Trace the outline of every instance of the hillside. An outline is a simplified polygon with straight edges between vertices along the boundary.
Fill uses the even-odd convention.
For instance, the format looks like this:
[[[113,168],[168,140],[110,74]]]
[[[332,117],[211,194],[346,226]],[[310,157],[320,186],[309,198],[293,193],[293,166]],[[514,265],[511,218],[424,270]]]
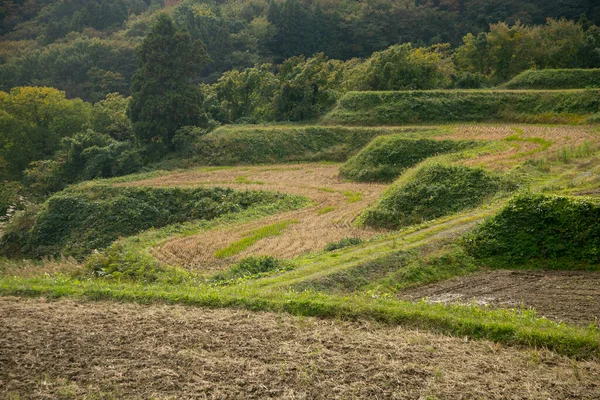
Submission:
[[[600,62],[600,15],[594,2],[486,1],[333,2],[293,0],[228,2],[129,0],[10,0],[0,8],[0,398],[117,399],[225,398],[600,399],[600,91],[595,83]]]

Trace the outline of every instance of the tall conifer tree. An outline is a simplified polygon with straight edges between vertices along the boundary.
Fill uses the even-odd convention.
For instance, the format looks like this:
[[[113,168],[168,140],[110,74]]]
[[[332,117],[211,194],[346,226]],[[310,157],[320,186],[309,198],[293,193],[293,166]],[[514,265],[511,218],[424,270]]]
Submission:
[[[200,88],[194,81],[193,77],[198,75],[202,66],[208,62],[209,58],[201,41],[193,41],[188,32],[177,29],[171,17],[164,14],[158,17],[156,22],[142,44],[139,51],[136,71],[132,79],[131,91],[132,95],[129,112],[133,125],[134,134],[140,143],[146,146],[150,158],[158,157],[173,148],[172,138],[180,127],[190,125],[199,126],[206,123],[207,118],[202,106],[203,98]]]

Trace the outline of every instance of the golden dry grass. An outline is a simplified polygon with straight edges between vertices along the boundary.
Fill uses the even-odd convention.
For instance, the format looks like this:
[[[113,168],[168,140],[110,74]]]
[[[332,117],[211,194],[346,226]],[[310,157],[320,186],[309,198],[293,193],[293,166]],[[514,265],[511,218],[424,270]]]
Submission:
[[[464,162],[465,165],[476,165],[498,170],[506,170],[514,167],[516,162],[528,159],[552,158],[562,148],[575,148],[587,142],[596,144],[600,143],[600,135],[595,128],[583,126],[552,126],[530,125],[506,125],[463,125],[453,126],[448,134],[438,135],[435,139],[470,140],[499,141],[518,136],[518,140],[506,141],[511,145],[508,149],[488,154],[484,154]],[[539,143],[526,141],[540,139],[552,143],[544,150]]]
[[[23,278],[29,278],[44,275],[48,276],[63,275],[70,275],[82,269],[82,265],[76,260],[70,257],[63,257],[59,258],[45,258],[40,261],[22,260],[4,260],[0,259],[0,276],[7,276]]]
[[[264,190],[282,192],[305,196],[314,202],[313,206],[299,210],[280,214],[244,224],[209,231],[192,236],[170,240],[153,249],[153,254],[160,260],[169,264],[209,272],[223,269],[239,259],[251,255],[269,255],[284,258],[290,258],[303,253],[322,249],[328,242],[339,240],[346,237],[356,237],[367,238],[375,234],[375,230],[357,228],[351,224],[361,211],[378,199],[387,185],[353,183],[345,182],[339,178],[339,167],[335,165],[313,164],[293,164],[289,165],[241,167],[222,169],[208,169],[178,173],[146,180],[127,183],[126,185],[164,187],[181,186],[185,187],[204,186],[214,186],[227,187],[240,190]],[[280,235],[262,239],[247,249],[231,257],[220,259],[215,258],[215,253],[235,242],[257,228],[286,220],[294,220],[298,222],[287,227]],[[319,212],[327,207],[330,211],[326,213]]]
[[[356,323],[234,310],[212,310],[173,306],[102,303],[79,303],[68,300],[53,302],[35,299],[0,298],[0,398],[73,399],[150,399],[234,398],[255,399],[273,398],[304,399],[340,398],[412,399],[600,399],[600,364],[596,361],[575,361],[548,351],[507,347],[487,341],[474,341],[363,322]]]

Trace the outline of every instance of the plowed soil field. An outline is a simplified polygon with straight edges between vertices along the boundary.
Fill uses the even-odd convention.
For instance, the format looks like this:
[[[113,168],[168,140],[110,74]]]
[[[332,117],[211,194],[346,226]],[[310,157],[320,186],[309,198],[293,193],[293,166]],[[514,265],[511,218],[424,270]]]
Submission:
[[[580,324],[596,323],[600,317],[600,272],[560,271],[492,271],[448,280],[435,284],[403,292],[399,297],[412,300],[426,298],[430,301],[449,303],[468,303],[472,302],[507,308],[531,307],[536,309],[538,315],[556,320]]]
[[[304,399],[336,398],[407,399],[600,399],[600,364],[596,361],[575,361],[547,351],[506,347],[485,341],[473,341],[369,323],[355,323],[233,310],[210,310],[171,306],[106,303],[80,303],[70,300],[46,302],[42,299],[0,298],[0,399],[258,399],[271,398]]]

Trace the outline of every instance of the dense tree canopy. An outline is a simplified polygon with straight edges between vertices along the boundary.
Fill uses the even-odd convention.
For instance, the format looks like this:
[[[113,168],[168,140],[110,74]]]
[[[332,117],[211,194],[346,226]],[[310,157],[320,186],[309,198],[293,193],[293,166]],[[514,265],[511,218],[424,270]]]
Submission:
[[[212,61],[195,72],[195,78],[205,83],[214,83],[228,70],[241,70],[264,64],[277,64],[296,56],[310,57],[321,52],[330,59],[349,60],[356,57],[365,58],[396,44],[411,43],[417,48],[448,43],[454,48],[461,45],[466,34],[471,33],[474,39],[465,39],[470,47],[479,34],[486,34],[492,25],[503,23],[512,31],[514,26],[536,30],[535,26],[545,24],[547,18],[577,20],[583,15],[581,28],[587,32],[592,24],[600,24],[600,4],[593,0],[376,0],[365,2],[350,0],[232,0],[225,2],[209,2],[202,0],[18,0],[7,0],[0,7],[0,62],[0,90],[7,91],[16,86],[45,85],[64,90],[70,98],[79,97],[94,103],[113,91],[128,95],[135,64],[136,49],[150,30],[156,18],[165,13],[172,16],[177,27],[188,30],[193,40],[202,40]],[[577,65],[588,67],[600,65],[597,54],[587,60],[578,60]],[[482,74],[497,67],[487,65],[480,68],[467,65],[468,69]],[[598,49],[597,34],[585,38],[591,49]],[[557,23],[555,34],[576,34]],[[477,47],[477,56],[485,58],[483,48]],[[494,73],[495,77],[504,78],[510,73]],[[551,48],[535,46],[538,53]],[[538,32],[539,39],[552,32]],[[550,35],[547,44],[558,37]],[[562,64],[556,60],[549,59],[551,64]]]
[[[31,161],[49,157],[56,151],[62,138],[71,136],[87,127],[91,118],[91,105],[80,100],[67,100],[64,93],[53,88],[35,87],[22,87],[13,89],[10,93],[0,92],[0,166],[0,180],[19,178],[22,172]]]
[[[175,133],[181,126],[192,125],[196,126],[206,123],[207,119],[202,106],[203,98],[200,88],[193,80],[194,75],[208,59],[204,46],[199,40],[193,41],[188,32],[177,29],[171,17],[162,13],[140,47],[137,70],[132,79],[132,97],[129,107],[129,113],[133,126],[134,133],[139,142],[147,146],[151,153],[161,154],[173,148],[172,140]]]

